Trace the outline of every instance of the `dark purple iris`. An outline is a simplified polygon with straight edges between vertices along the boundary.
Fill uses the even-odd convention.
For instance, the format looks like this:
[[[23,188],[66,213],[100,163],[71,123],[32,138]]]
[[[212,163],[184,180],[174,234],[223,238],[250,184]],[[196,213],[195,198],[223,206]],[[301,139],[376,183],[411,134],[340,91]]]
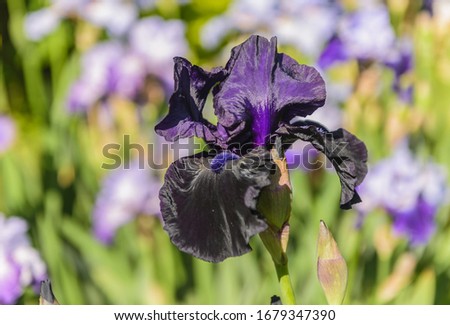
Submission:
[[[167,170],[164,184],[160,192],[161,210],[165,228],[174,244],[181,250],[207,261],[218,262],[228,257],[241,255],[251,250],[249,243],[250,238],[268,228],[265,217],[258,212],[256,206],[261,189],[270,184],[270,177],[275,168],[269,149],[276,148],[281,155],[295,141],[299,139],[309,142],[331,160],[340,178],[342,187],[341,207],[346,209],[361,201],[355,189],[365,176],[367,155],[365,145],[353,135],[342,129],[330,132],[318,124],[304,120],[294,123],[289,123],[294,117],[305,117],[324,104],[326,95],[324,80],[314,68],[299,64],[289,56],[277,52],[276,37],[270,40],[257,36],[251,36],[247,41],[233,48],[230,59],[224,68],[214,68],[210,73],[182,58],[175,58],[175,91],[170,100],[168,114],[156,127],[156,132],[170,141],[195,136],[205,140],[211,150],[177,160]],[[207,96],[212,91],[217,124],[212,124],[203,117],[203,109]]]

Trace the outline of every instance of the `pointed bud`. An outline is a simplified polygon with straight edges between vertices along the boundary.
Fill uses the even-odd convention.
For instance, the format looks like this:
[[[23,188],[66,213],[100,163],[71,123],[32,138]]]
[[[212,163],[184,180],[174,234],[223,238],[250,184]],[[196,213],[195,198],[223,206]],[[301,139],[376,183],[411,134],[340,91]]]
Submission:
[[[339,250],[337,244],[332,235],[323,221],[321,221],[320,225],[317,250],[318,248],[317,272],[319,280],[329,305],[341,304],[344,298],[347,284],[347,279],[348,275],[346,263]]]
[[[40,293],[39,304],[42,305],[59,305],[59,303],[56,299],[53,293],[50,280],[48,279],[46,280],[41,282]]]

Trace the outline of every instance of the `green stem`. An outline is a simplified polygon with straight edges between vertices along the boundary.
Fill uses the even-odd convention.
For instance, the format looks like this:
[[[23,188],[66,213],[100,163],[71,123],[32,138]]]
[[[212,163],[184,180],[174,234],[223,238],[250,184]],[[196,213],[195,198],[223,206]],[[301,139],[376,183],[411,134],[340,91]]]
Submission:
[[[285,264],[282,264],[274,263],[276,270],[280,286],[281,294],[281,300],[284,305],[294,305],[296,304],[295,297],[290,278],[287,261]]]

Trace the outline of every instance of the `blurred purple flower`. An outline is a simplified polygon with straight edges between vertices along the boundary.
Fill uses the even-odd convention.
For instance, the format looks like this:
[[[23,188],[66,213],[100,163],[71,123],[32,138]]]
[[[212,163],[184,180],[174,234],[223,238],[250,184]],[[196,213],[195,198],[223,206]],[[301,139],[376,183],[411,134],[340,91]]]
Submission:
[[[342,40],[338,37],[334,36],[329,42],[323,52],[322,52],[318,61],[318,64],[321,69],[326,69],[338,62],[344,62],[349,60],[349,56],[344,45]]]
[[[382,63],[391,52],[396,40],[395,34],[390,22],[389,12],[385,6],[380,4],[364,6],[353,12],[342,15],[336,34],[330,41],[319,59],[319,65],[324,69],[338,62],[352,59],[363,60],[373,60]]]
[[[141,4],[139,2],[122,0],[52,0],[51,6],[29,13],[25,18],[24,28],[26,36],[30,39],[36,41],[49,34],[60,24],[61,20],[68,18],[75,17],[86,20],[95,25],[105,28],[112,36],[120,36],[125,34],[138,17],[138,10]]]
[[[412,245],[426,244],[434,233],[435,227],[435,215],[441,205],[445,203],[448,191],[446,183],[446,175],[443,168],[431,162],[423,163],[414,158],[404,142],[391,157],[379,162],[369,170],[368,175],[358,189],[363,202],[356,206],[362,216],[379,207],[384,209],[393,217],[393,226],[396,233],[407,237]]]
[[[11,304],[15,303],[22,293],[25,288],[31,285],[38,289],[38,284],[46,278],[46,267],[39,254],[30,244],[27,234],[27,224],[23,219],[16,217],[7,218],[0,212],[0,304]]]
[[[119,43],[115,41],[108,41],[96,45],[86,52],[83,57],[81,66],[82,72],[78,80],[73,84],[69,95],[68,104],[69,111],[74,112],[84,111],[93,105],[97,101],[113,89],[115,83],[113,70],[122,56],[124,52],[123,46]]]
[[[6,116],[0,115],[0,153],[1,153],[7,150],[12,144],[15,138],[16,132],[16,127],[14,122],[10,117]]]
[[[114,94],[133,101],[137,99],[144,88],[146,79],[149,75],[156,76],[163,84],[165,90],[170,93],[173,89],[173,57],[186,53],[188,48],[184,33],[184,24],[178,20],[170,20],[166,21],[158,17],[153,17],[139,20],[130,31],[129,44],[113,41],[106,41],[96,45],[86,52],[82,58],[81,75],[71,87],[67,104],[70,112],[84,112],[100,100]]]
[[[410,102],[412,97],[412,86],[402,87],[400,80],[401,76],[410,71],[413,65],[413,51],[411,41],[407,39],[401,39],[397,38],[390,22],[390,17],[387,7],[379,3],[371,1],[360,2],[360,7],[356,11],[342,15],[338,28],[334,36],[330,40],[319,57],[318,64],[322,69],[326,69],[338,63],[350,60],[369,61],[377,62],[386,66],[391,69],[394,73],[395,78],[392,87],[398,94],[401,99]]]
[[[160,210],[158,194],[161,186],[159,179],[152,175],[148,169],[140,169],[138,162],[134,162],[126,169],[118,169],[113,171],[104,179],[101,190],[97,197],[93,213],[93,230],[97,239],[106,244],[113,242],[116,231],[122,226],[128,223],[139,215],[159,216]]]
[[[397,93],[402,100],[406,102],[412,102],[412,85],[408,85],[404,86],[401,81],[402,76],[407,73],[413,69],[414,62],[413,53],[413,45],[411,39],[400,39],[396,42],[395,46],[386,57],[383,62],[385,66],[389,67],[394,73],[394,81],[392,86],[393,90]]]
[[[112,73],[113,86],[110,90],[125,98],[133,99],[137,97],[140,90],[142,90],[145,82],[146,77],[149,73],[146,66],[145,62],[141,56],[133,52],[129,51],[121,56],[117,62],[111,67]]]
[[[332,35],[335,29],[340,8],[339,3],[335,1],[325,0],[264,0],[260,1],[244,0],[235,0],[224,15],[215,17],[206,23],[201,34],[202,45],[206,48],[211,49],[217,47],[226,35],[234,31],[240,33],[264,35],[268,37],[276,35],[281,43],[293,45],[299,50],[307,55],[317,56],[325,43]]]
[[[433,4],[434,0],[423,0],[422,4],[422,8],[421,9],[433,15]]]

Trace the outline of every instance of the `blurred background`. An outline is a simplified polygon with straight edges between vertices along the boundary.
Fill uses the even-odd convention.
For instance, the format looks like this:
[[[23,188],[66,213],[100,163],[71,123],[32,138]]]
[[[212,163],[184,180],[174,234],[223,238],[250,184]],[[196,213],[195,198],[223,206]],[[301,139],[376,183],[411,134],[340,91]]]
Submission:
[[[271,259],[256,236],[252,241],[253,253],[212,265],[177,251],[160,225],[158,193],[165,170],[150,166],[165,165],[179,155],[152,131],[157,121],[167,112],[167,101],[173,89],[173,56],[182,56],[207,69],[227,63],[231,49],[252,34],[278,37],[279,49],[302,63],[316,67],[327,82],[327,104],[310,117],[332,129],[344,127],[366,142],[369,153],[369,173],[359,190],[364,202],[347,212],[339,209],[340,184],[336,174],[322,166],[323,158],[298,141],[286,156],[292,167],[293,207],[288,253],[292,280],[299,304],[326,304],[316,273],[316,242],[321,218],[328,224],[350,269],[346,304],[450,304],[450,210],[449,206],[450,122],[450,0],[214,0],[0,0],[0,304],[36,304],[39,281],[50,277],[56,297],[63,304],[269,304],[271,296],[280,292]],[[124,150],[124,142],[133,143],[132,150]],[[204,110],[212,113],[212,100]],[[118,168],[106,168],[115,162]]]

